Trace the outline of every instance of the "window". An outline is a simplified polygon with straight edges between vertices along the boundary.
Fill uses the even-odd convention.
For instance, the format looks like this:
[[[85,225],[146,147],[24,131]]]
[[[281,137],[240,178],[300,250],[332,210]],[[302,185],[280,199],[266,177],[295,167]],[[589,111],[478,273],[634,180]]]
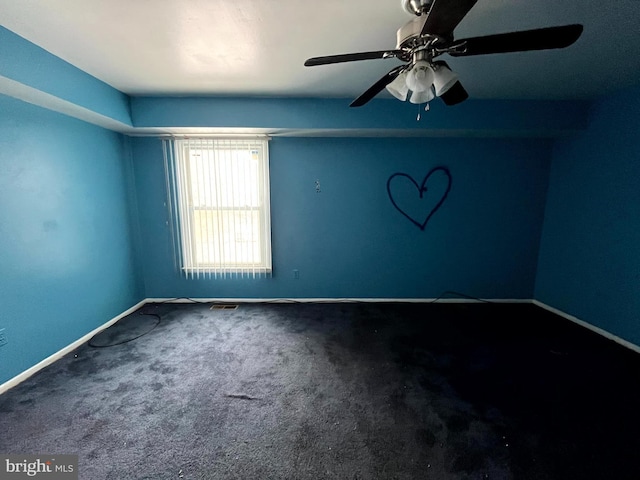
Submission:
[[[266,139],[231,139],[206,138],[165,140],[164,146],[172,229],[174,236],[174,248],[177,264],[187,277],[214,276],[263,276],[271,273],[270,217],[269,203],[268,144]]]

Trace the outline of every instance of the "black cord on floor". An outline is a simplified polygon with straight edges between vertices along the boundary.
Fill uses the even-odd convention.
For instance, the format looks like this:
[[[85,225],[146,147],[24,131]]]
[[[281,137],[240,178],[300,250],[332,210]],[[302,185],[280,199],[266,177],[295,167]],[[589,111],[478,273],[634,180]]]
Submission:
[[[104,345],[96,345],[93,341],[97,336],[103,333],[109,329],[104,330],[100,332],[95,335],[89,340],[88,345],[93,348],[104,348],[111,347],[124,344],[140,338],[154,330],[160,323],[161,319],[160,315],[152,313],[140,313],[139,316],[150,316],[156,318],[157,322],[147,331],[143,333],[132,338],[121,341],[116,343]]]
[[[188,297],[177,297],[169,299],[158,302],[151,302],[154,303],[160,304],[171,303],[182,303],[180,302],[176,302],[176,300],[188,300],[190,304],[191,303],[198,304],[206,304],[213,303],[210,301],[201,301]]]
[[[367,300],[322,300],[309,302],[305,302],[294,299],[284,298],[272,299],[259,302],[251,302],[259,304],[280,303],[291,303],[295,304],[310,303],[361,303],[365,304],[370,303],[375,303],[375,299]],[[451,297],[446,296],[450,295],[477,301],[484,303],[488,303],[492,304],[496,302],[454,291],[448,290],[443,292],[437,297],[427,302],[422,302],[428,304],[437,302]],[[398,302],[402,303],[403,299],[398,299]]]
[[[491,304],[496,302],[491,301],[477,297],[471,296],[461,293],[454,291],[445,291],[434,299],[426,303],[435,303],[439,300],[445,299],[446,294],[453,295],[463,298],[474,300],[485,303],[489,303]]]

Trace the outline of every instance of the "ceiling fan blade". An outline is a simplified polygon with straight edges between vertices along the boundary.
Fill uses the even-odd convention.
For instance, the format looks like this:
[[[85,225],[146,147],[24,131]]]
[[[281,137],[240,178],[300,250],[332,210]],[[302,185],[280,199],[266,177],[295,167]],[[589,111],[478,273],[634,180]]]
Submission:
[[[427,18],[421,32],[422,35],[427,34],[435,35],[446,38],[451,36],[453,31],[460,22],[477,2],[477,0],[434,0],[432,6],[427,14]]]
[[[392,58],[397,56],[403,52],[400,50],[386,50],[384,51],[377,51],[363,52],[326,56],[309,58],[304,63],[305,66],[313,66],[340,63],[373,59]]]
[[[467,92],[458,80],[450,89],[440,96],[444,103],[449,106],[455,105],[467,99],[469,96]]]
[[[406,67],[406,65],[401,65],[396,67],[389,72],[375,83],[368,89],[351,103],[349,107],[358,107],[362,106],[371,100],[398,76]]]
[[[579,24],[570,25],[522,31],[478,37],[473,37],[456,41],[453,46],[453,50],[448,53],[453,56],[465,56],[538,50],[564,48],[574,43],[582,34],[583,26]],[[461,47],[456,51],[457,46]]]

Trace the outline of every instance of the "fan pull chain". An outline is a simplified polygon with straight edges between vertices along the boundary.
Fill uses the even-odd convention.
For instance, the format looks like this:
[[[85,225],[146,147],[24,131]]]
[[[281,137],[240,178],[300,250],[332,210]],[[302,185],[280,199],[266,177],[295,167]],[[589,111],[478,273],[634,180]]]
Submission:
[[[418,107],[417,121],[420,121],[421,117],[421,112],[420,110],[421,104],[419,104]],[[425,111],[429,111],[430,109],[430,104],[427,102],[424,109]]]

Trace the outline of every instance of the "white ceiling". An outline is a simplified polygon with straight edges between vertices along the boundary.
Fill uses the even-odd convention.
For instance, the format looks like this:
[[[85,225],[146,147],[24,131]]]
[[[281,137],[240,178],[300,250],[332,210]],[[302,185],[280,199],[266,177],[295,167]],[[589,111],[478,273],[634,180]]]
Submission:
[[[376,60],[329,66],[303,67],[304,59],[314,56],[395,48],[395,30],[412,18],[401,9],[401,0],[326,0],[316,3],[293,0],[0,0],[0,24],[127,94],[184,94],[355,97],[397,64],[397,60]],[[473,98],[589,98],[640,82],[640,0],[616,0],[609,2],[590,0],[480,0],[455,31],[456,38],[582,22],[586,29],[576,44],[563,50],[492,55],[462,58],[446,58]]]

